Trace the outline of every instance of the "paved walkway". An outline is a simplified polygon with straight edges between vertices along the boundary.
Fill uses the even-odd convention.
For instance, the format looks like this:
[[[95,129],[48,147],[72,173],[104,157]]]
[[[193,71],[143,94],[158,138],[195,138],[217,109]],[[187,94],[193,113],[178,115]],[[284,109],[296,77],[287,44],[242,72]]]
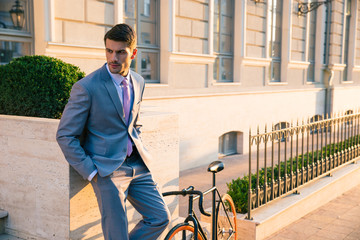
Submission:
[[[360,185],[359,185],[335,199],[324,205],[320,208],[310,213],[288,226],[269,237],[267,240],[294,240],[298,239],[317,240],[360,240]]]
[[[315,240],[317,239],[326,240],[332,239],[337,240],[360,240],[360,185],[354,188],[300,219],[269,237],[265,240],[294,240],[298,239]],[[221,193],[226,193],[227,188],[226,183],[231,182],[231,180],[242,176],[248,172],[247,156],[235,155],[222,159],[225,165],[225,169],[217,174],[217,185]],[[180,172],[180,189],[193,185],[195,189],[203,191],[211,187],[212,178],[212,174],[207,172],[207,166],[204,166]],[[187,212],[187,198],[180,196],[180,216],[186,216]],[[211,201],[211,195],[206,200],[206,208],[210,207]]]

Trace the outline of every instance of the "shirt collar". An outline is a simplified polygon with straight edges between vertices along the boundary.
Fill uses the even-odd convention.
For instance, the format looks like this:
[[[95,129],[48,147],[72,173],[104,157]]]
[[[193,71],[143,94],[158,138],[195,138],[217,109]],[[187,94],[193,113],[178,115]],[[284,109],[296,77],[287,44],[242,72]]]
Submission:
[[[111,77],[112,80],[118,85],[120,85],[124,78],[126,78],[126,80],[128,83],[129,85],[130,79],[130,70],[128,73],[125,77],[119,74],[115,74],[110,72],[108,65],[109,64],[106,64],[106,68]]]

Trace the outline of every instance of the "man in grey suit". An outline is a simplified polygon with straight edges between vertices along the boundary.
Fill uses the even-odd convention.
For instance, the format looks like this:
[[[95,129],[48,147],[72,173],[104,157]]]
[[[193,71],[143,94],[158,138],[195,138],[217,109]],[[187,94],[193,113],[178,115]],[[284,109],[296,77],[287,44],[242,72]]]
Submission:
[[[57,134],[57,140],[69,164],[85,179],[91,181],[100,208],[103,233],[106,240],[131,240],[157,239],[169,223],[169,211],[153,179],[149,169],[150,157],[140,138],[140,126],[136,124],[145,86],[144,79],[138,74],[130,70],[130,65],[137,52],[136,45],[136,33],[128,24],[118,24],[106,33],[104,38],[107,62],[104,66],[74,84],[69,100],[62,115]],[[125,203],[127,199],[143,217],[143,218],[129,234]]]

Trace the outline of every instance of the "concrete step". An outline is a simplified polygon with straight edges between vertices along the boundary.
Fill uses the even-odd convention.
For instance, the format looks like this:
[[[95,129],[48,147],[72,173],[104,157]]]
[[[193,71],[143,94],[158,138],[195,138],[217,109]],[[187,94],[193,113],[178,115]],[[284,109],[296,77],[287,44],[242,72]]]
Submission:
[[[0,234],[0,240],[25,240],[11,235],[6,234],[2,234],[1,236]]]
[[[8,214],[8,212],[4,210],[0,209],[0,235],[4,233],[5,231],[5,219],[7,218]]]

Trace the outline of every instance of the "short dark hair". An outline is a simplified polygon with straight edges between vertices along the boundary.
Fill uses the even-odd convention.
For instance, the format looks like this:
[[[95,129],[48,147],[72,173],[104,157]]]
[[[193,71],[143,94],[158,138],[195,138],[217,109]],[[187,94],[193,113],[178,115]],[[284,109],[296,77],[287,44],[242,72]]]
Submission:
[[[118,24],[114,26],[105,34],[104,38],[104,42],[106,45],[106,39],[111,39],[109,40],[117,41],[126,42],[128,47],[133,48],[135,48],[136,44],[136,34],[134,29],[130,26],[128,24],[122,23],[123,24]]]

